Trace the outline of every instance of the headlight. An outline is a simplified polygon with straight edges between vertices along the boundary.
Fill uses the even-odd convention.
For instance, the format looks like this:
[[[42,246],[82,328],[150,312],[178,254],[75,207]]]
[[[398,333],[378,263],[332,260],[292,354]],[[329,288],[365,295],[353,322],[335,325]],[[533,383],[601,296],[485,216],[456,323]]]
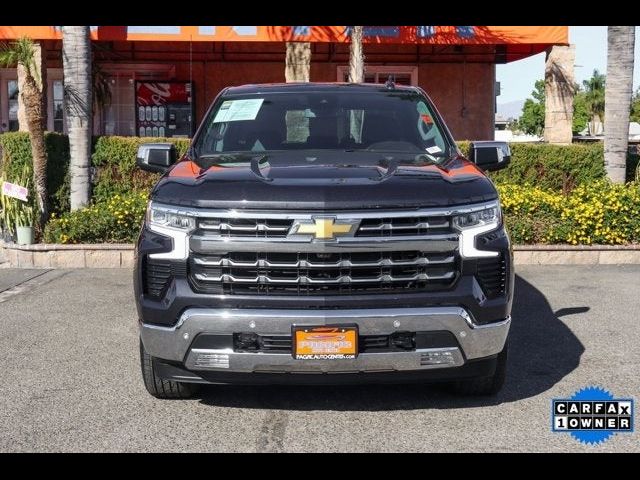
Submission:
[[[453,217],[453,223],[454,227],[461,231],[472,228],[488,225],[499,225],[501,221],[501,212],[499,206],[493,206],[481,210],[469,213],[460,214]]]
[[[161,207],[156,206],[151,202],[147,211],[147,221],[149,225],[175,229],[178,230],[187,232],[195,229],[195,218]]]
[[[481,250],[476,247],[476,238],[480,235],[495,229],[499,227],[502,221],[500,208],[498,203],[486,205],[486,207],[476,211],[458,214],[453,217],[452,222],[453,226],[460,232],[459,238],[460,254],[463,258],[472,258],[495,257],[499,255],[499,252],[490,250]]]

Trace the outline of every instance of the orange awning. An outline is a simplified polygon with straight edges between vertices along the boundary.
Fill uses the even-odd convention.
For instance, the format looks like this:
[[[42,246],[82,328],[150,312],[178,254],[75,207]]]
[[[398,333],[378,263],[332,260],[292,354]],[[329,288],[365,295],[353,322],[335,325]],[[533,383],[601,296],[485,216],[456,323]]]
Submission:
[[[552,45],[568,45],[568,26],[365,26],[363,39],[364,43],[387,44],[447,45],[472,45],[503,46],[504,60],[510,61],[540,52]],[[350,41],[350,27],[346,26],[100,26],[91,28],[92,40],[115,41],[127,41],[262,42],[275,42],[292,41],[346,43]],[[51,26],[0,26],[0,39],[15,39],[25,36],[38,40],[62,38],[60,28]]]

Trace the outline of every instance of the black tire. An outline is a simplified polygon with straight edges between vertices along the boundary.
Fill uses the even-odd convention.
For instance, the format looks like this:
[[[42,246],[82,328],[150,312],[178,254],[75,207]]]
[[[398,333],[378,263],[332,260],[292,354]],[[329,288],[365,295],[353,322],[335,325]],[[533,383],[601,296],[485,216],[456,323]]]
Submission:
[[[490,376],[467,379],[454,382],[451,385],[453,391],[458,394],[471,396],[472,395],[480,396],[497,394],[502,388],[506,378],[508,351],[506,343],[504,349],[498,354],[496,368],[494,374]]]
[[[156,376],[154,369],[153,357],[145,351],[142,341],[140,341],[140,360],[142,375],[145,387],[150,394],[159,399],[187,399],[194,395],[199,389],[201,385],[195,384],[178,382],[170,380],[164,380]]]

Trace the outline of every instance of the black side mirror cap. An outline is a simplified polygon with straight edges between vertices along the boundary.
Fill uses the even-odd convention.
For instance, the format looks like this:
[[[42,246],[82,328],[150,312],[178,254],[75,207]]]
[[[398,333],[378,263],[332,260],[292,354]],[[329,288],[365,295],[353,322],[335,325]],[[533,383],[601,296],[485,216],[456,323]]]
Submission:
[[[174,144],[170,143],[147,143],[139,146],[136,159],[136,163],[139,168],[146,171],[160,173],[166,172],[170,167],[176,163],[177,159],[177,152]]]
[[[499,141],[477,141],[471,143],[469,156],[469,160],[474,163],[483,170],[488,171],[493,171],[502,169],[507,167],[511,159],[511,153],[508,143]]]

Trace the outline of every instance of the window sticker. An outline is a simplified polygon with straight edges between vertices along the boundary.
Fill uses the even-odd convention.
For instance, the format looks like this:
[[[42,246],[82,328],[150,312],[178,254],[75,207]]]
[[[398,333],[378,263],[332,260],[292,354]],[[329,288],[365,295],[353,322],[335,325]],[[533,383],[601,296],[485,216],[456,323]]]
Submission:
[[[442,152],[441,148],[438,146],[433,146],[426,148],[427,153],[432,154],[434,154]]]
[[[420,113],[422,115],[427,115],[430,113],[427,106],[423,101],[420,101],[416,104],[416,108],[419,114]]]
[[[264,100],[262,97],[258,99],[228,100],[223,102],[214,119],[213,123],[219,123],[236,121],[255,120]]]

